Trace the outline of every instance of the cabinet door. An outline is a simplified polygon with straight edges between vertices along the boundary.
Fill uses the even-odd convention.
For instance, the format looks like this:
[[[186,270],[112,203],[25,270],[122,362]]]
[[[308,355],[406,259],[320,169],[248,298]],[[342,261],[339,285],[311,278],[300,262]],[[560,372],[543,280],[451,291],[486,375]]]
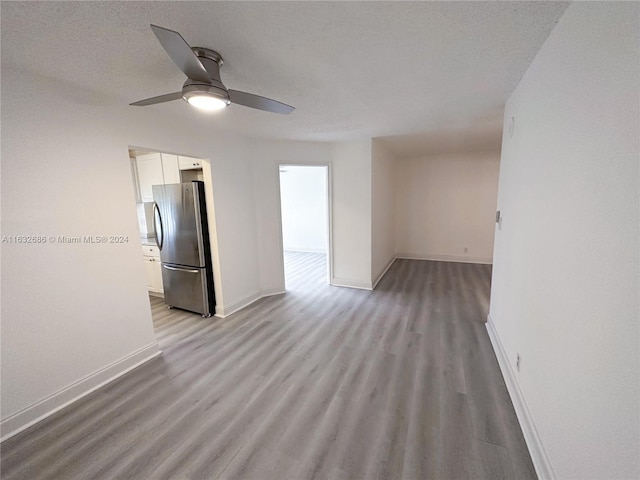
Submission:
[[[155,293],[163,293],[163,288],[161,266],[161,260],[157,257],[144,256],[143,258],[145,271],[145,276],[147,284],[148,290]]]
[[[176,155],[162,153],[161,156],[162,165],[164,180],[164,184],[172,184],[181,183],[180,171],[178,161],[178,156]]]
[[[146,283],[149,291],[155,291],[156,287],[156,279],[155,274],[156,268],[156,264],[160,265],[160,262],[156,262],[153,257],[143,257],[144,266]]]
[[[160,254],[158,246],[154,245],[143,245],[142,248],[142,252],[143,256],[154,257],[160,258]]]
[[[161,157],[159,153],[151,153],[137,156],[136,161],[140,190],[140,194],[142,202],[149,202],[153,201],[152,186],[164,184],[164,180]]]
[[[161,265],[161,261],[159,257],[154,257],[153,268],[153,280],[154,292],[159,293],[163,293],[162,269]]]
[[[201,159],[185,156],[178,156],[179,166],[180,170],[184,170],[197,169],[202,168],[202,163]]]

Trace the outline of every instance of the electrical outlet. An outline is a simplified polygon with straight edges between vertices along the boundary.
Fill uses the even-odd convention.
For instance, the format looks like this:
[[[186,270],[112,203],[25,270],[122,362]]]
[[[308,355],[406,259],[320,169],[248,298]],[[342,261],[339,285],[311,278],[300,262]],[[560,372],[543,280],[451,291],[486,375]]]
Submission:
[[[464,253],[468,253],[468,247],[465,247],[464,249]]]
[[[517,353],[516,362],[516,368],[519,372],[520,371],[521,363],[521,357],[519,353]]]

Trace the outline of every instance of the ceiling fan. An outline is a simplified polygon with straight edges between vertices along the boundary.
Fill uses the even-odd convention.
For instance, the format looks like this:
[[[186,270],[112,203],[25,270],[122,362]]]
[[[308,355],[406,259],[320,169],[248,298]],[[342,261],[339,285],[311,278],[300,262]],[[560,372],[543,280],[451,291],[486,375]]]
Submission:
[[[187,77],[181,91],[158,96],[135,102],[130,104],[134,106],[144,106],[167,102],[179,99],[183,99],[193,106],[205,110],[220,110],[232,103],[270,112],[288,114],[295,108],[272,99],[240,91],[227,89],[220,79],[220,68],[223,64],[223,60],[220,54],[210,49],[199,47],[191,47],[178,32],[154,25],[150,26],[163,48],[178,67]]]

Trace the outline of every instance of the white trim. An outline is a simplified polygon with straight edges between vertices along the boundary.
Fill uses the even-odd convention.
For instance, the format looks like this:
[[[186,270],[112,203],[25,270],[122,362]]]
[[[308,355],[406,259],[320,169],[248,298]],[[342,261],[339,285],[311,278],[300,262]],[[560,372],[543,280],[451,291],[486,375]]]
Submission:
[[[527,406],[526,401],[519,385],[519,382],[501,342],[490,314],[487,319],[486,327],[511,399],[535,468],[538,478],[542,480],[552,480],[556,478],[551,464],[541,439],[538,433],[532,416]]]
[[[388,264],[384,269],[378,276],[373,283],[372,288],[373,289],[375,289],[377,285],[384,276],[395,261],[397,257],[393,257]]]
[[[326,164],[327,200],[327,267],[328,265],[326,279],[327,283],[330,283],[333,276],[334,268],[333,261],[334,257],[333,240],[333,201],[332,197],[333,193],[332,180],[332,167],[330,163]]]
[[[216,310],[215,317],[224,318],[243,309],[262,298],[286,293],[286,290],[282,287],[275,287],[273,288],[265,289],[245,296],[234,302],[228,306],[216,304]]]
[[[494,260],[490,257],[473,257],[461,255],[435,254],[404,253],[399,253],[395,257],[402,259],[423,260],[440,261],[466,263],[483,264],[492,264]]]
[[[282,284],[284,285],[285,281],[284,256],[283,234],[282,211],[281,191],[280,176],[280,167],[278,163],[278,168],[275,172],[276,181],[277,189],[277,201],[278,212],[277,216],[278,242],[279,251],[278,251],[280,271],[281,275]]]
[[[343,287],[353,288],[367,290],[373,290],[372,284],[369,282],[363,282],[358,280],[339,278],[331,278],[330,284],[334,286]]]
[[[263,289],[261,292],[261,298],[287,293],[284,287],[273,287],[275,288]]]
[[[261,291],[257,291],[247,295],[227,305],[216,305],[216,311],[215,316],[217,317],[224,318],[242,309],[258,300],[262,297]]]
[[[244,296],[234,302],[232,302],[228,305],[216,305],[216,317],[224,318],[244,308],[261,299],[263,296],[261,291],[257,291]]]
[[[158,356],[162,353],[159,349],[158,342],[153,342],[100,369],[89,375],[1,420],[0,427],[2,434],[0,442],[4,441],[55,413],[132,370]]]

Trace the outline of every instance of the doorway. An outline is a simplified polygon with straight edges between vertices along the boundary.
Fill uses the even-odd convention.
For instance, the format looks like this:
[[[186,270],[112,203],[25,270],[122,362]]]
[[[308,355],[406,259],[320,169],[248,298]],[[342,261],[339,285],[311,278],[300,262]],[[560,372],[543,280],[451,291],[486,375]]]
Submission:
[[[331,274],[331,253],[329,175],[329,165],[300,165],[284,164],[279,166],[282,239],[285,280],[285,288],[289,290],[312,286],[318,283],[326,284],[330,282]]]
[[[213,210],[209,161],[205,159],[129,146],[129,155],[142,252],[141,259],[143,263],[154,329],[157,339],[161,344],[173,334],[175,327],[201,321],[215,313],[214,278],[218,264],[211,246],[215,241],[215,226],[211,218]],[[190,248],[183,248],[185,241],[199,246],[195,255]]]

